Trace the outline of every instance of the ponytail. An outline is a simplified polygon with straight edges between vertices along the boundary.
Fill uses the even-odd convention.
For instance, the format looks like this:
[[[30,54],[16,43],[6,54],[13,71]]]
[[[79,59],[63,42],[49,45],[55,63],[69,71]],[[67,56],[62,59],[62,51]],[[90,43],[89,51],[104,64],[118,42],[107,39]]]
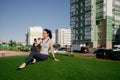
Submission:
[[[52,39],[52,34],[51,30],[45,29],[43,30],[45,31],[49,34],[49,38]]]

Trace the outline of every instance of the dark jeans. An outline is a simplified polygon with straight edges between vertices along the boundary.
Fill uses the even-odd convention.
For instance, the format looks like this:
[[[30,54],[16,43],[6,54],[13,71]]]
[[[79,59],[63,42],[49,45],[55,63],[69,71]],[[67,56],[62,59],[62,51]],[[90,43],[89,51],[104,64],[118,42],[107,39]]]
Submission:
[[[35,47],[32,47],[31,52],[25,62],[27,64],[29,64],[33,59],[34,58],[38,61],[39,61],[47,60],[48,59],[48,55],[41,54],[35,50]]]

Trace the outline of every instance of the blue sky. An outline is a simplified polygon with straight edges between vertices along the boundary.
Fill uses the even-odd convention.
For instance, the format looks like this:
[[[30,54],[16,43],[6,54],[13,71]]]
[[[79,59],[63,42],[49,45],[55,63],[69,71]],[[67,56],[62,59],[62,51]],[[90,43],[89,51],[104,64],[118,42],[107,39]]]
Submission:
[[[34,26],[42,26],[43,28],[47,28],[52,30],[54,33],[56,28],[62,28],[69,27],[70,23],[70,5],[69,0],[0,0],[0,41],[7,41],[11,40],[20,41],[24,42],[25,40],[25,34],[27,31],[29,27]]]

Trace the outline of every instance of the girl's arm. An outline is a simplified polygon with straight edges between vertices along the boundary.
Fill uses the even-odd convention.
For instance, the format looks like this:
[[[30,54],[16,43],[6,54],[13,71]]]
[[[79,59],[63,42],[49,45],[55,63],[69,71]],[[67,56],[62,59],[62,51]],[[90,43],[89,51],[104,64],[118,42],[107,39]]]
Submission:
[[[56,59],[53,48],[53,43],[54,42],[50,41],[50,48],[53,58],[55,61],[59,61],[60,60]]]

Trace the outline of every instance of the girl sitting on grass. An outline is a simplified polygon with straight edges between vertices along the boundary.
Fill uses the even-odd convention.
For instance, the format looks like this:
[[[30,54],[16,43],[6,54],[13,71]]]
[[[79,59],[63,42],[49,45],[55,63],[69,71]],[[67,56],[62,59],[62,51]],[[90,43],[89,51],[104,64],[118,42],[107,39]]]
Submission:
[[[48,59],[48,55],[49,55],[48,51],[50,48],[53,58],[54,61],[60,61],[57,59],[56,58],[54,54],[53,48],[53,44],[51,38],[52,40],[52,34],[50,30],[46,29],[44,29],[43,34],[43,39],[40,43],[41,48],[39,53],[38,51],[35,52],[31,52],[28,57],[23,64],[20,65],[19,68],[16,69],[19,70],[25,68],[33,59],[33,63],[32,61],[33,65],[36,61],[43,61]]]

